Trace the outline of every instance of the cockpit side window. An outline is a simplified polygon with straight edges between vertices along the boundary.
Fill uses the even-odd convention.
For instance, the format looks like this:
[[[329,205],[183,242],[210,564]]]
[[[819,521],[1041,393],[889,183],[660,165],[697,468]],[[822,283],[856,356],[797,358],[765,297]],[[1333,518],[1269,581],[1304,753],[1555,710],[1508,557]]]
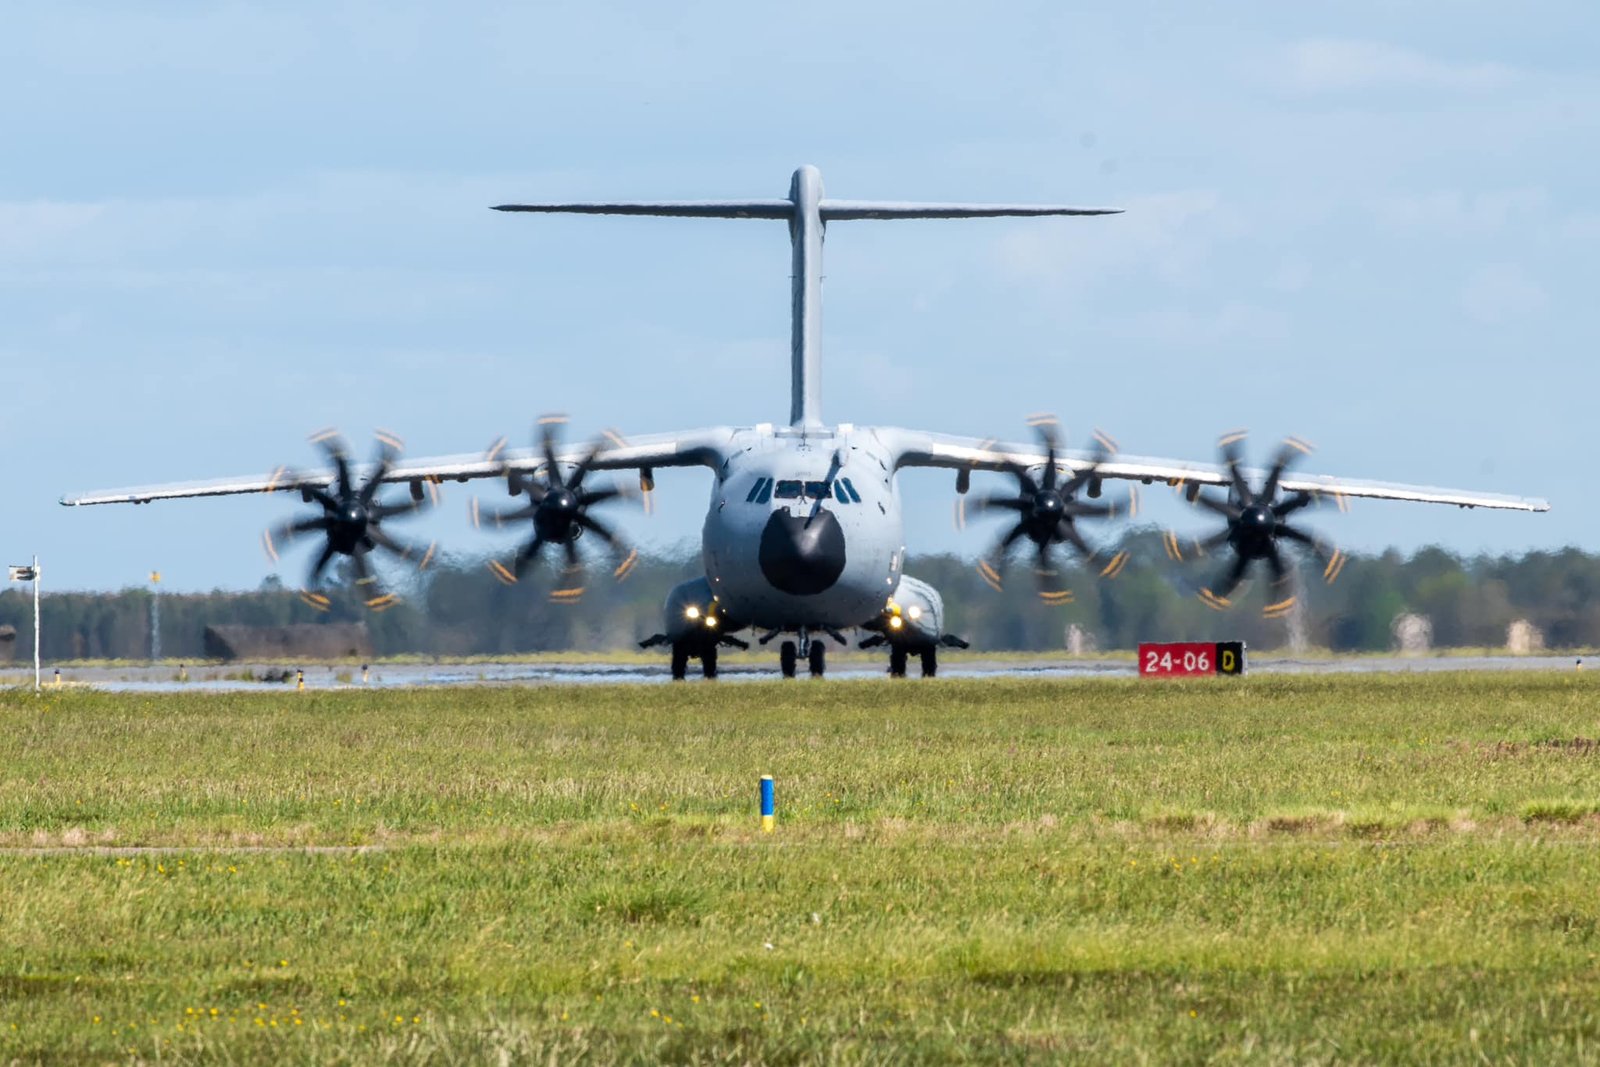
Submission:
[[[746,498],[746,503],[755,503],[766,484],[766,478],[758,478],[753,485]]]
[[[851,502],[856,503],[860,503],[862,499],[849,478],[845,478],[839,483],[849,495]]]
[[[838,502],[847,504],[851,502],[846,490],[841,482],[836,481],[833,485],[834,496]]]
[[[772,478],[764,478],[762,483],[759,494],[756,499],[757,504],[765,505],[771,500],[774,482]]]

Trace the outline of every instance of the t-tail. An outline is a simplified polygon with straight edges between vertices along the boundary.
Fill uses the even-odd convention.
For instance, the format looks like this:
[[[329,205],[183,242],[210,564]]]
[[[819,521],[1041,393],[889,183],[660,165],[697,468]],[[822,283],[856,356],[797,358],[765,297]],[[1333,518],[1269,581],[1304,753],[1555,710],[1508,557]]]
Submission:
[[[787,221],[792,244],[791,373],[791,426],[806,428],[821,426],[820,383],[821,286],[824,230],[829,221],[862,220],[1101,215],[1118,213],[1121,209],[1054,205],[933,203],[837,200],[825,198],[820,171],[809,164],[794,171],[788,198],[751,200],[572,202],[498,205],[496,211],[633,215],[703,218],[754,218]]]

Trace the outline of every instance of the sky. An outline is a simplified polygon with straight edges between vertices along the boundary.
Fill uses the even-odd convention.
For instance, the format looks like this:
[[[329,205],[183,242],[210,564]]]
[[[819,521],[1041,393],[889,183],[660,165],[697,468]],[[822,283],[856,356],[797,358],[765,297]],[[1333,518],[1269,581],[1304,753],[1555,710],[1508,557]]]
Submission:
[[[252,588],[273,572],[297,583],[307,560],[267,561],[259,531],[302,506],[283,496],[67,510],[55,502],[68,491],[252,473],[315,462],[305,435],[335,424],[364,450],[374,427],[398,431],[413,457],[478,451],[502,433],[526,441],[539,414],[568,412],[576,437],[784,420],[788,410],[788,246],[782,226],[766,221],[504,216],[488,205],[531,199],[779,197],[800,163],[819,165],[829,194],[840,198],[1066,202],[1126,207],[1110,218],[837,223],[828,230],[824,307],[824,418],[1022,439],[1028,414],[1054,410],[1076,442],[1103,426],[1131,453],[1209,460],[1220,431],[1248,426],[1257,455],[1289,432],[1317,443],[1313,472],[1548,497],[1544,516],[1370,502],[1313,523],[1345,548],[1509,552],[1600,543],[1600,500],[1593,487],[1600,161],[1600,8],[1577,0],[1170,4],[820,2],[785,8],[727,2],[447,5],[333,2],[22,5],[8,10],[0,62],[0,362],[10,386],[4,420],[7,562],[41,555],[47,588],[122,588],[159,568],[169,589]],[[621,520],[634,542],[662,551],[695,546],[711,485],[707,471],[662,472],[656,514]],[[949,473],[905,474],[910,550],[979,553],[990,535],[953,530]],[[471,487],[455,486],[414,532],[471,554],[510,544],[466,524]],[[1152,517],[1195,533],[1203,519],[1150,491]]]

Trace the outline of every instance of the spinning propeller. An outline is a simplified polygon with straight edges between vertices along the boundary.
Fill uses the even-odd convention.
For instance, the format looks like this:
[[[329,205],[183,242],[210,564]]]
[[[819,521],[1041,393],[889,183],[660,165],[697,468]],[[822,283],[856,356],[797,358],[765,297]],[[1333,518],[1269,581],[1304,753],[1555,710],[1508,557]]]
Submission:
[[[1288,584],[1291,576],[1278,542],[1283,538],[1305,547],[1324,565],[1323,578],[1330,583],[1337,578],[1347,558],[1344,553],[1313,534],[1288,523],[1287,517],[1317,501],[1311,493],[1299,490],[1280,501],[1281,478],[1295,460],[1313,450],[1306,442],[1292,437],[1284,439],[1260,487],[1251,487],[1240,468],[1240,446],[1246,435],[1242,430],[1224,435],[1217,443],[1230,481],[1227,498],[1221,501],[1205,494],[1198,485],[1190,485],[1185,494],[1190,503],[1222,517],[1226,524],[1222,530],[1193,542],[1193,555],[1202,555],[1226,545],[1234,558],[1211,586],[1201,588],[1198,595],[1207,605],[1221,611],[1231,606],[1230,596],[1256,561],[1264,561],[1271,572],[1275,592],[1263,612],[1270,618],[1288,613],[1296,598]],[[1175,534],[1170,531],[1164,536],[1168,555],[1179,562],[1186,558],[1183,547]]]
[[[509,566],[492,559],[487,566],[505,584],[516,584],[548,545],[560,545],[565,560],[560,581],[550,595],[553,601],[572,603],[584,593],[582,558],[576,542],[586,532],[602,540],[618,559],[612,575],[619,580],[626,577],[637,561],[638,552],[630,548],[606,525],[588,513],[590,508],[623,496],[623,491],[614,487],[591,489],[583,487],[588,474],[605,449],[602,443],[596,442],[566,476],[558,459],[556,427],[565,423],[565,416],[541,417],[538,444],[544,464],[531,475],[502,462],[502,472],[512,497],[526,496],[529,502],[525,506],[499,509],[481,505],[475,497],[471,504],[474,525],[481,528],[486,522],[498,528],[525,521],[532,522],[532,536],[516,553]],[[507,443],[503,437],[487,451],[490,461],[500,460]]]
[[[423,496],[421,483],[413,484],[412,499],[404,503],[386,504],[377,497],[386,476],[392,470],[402,448],[402,441],[384,430],[376,434],[378,445],[371,471],[358,489],[353,476],[346,443],[334,430],[326,430],[310,438],[325,453],[333,468],[333,476],[326,486],[284,471],[284,486],[298,488],[306,502],[320,504],[321,514],[287,521],[263,533],[263,548],[275,563],[279,558],[279,549],[307,535],[322,532],[324,547],[312,564],[302,598],[313,607],[328,611],[330,599],[315,590],[325,569],[336,554],[350,557],[357,584],[367,590],[365,605],[375,610],[387,609],[399,600],[394,594],[382,592],[366,556],[376,548],[425,569],[435,556],[436,544],[420,549],[391,536],[380,526],[385,520],[418,512],[437,500],[438,485],[426,482],[430,495]]]
[[[1058,422],[1053,416],[1037,416],[1029,420],[1046,449],[1046,461],[1038,480],[1018,462],[1007,461],[1002,468],[1018,480],[1018,494],[988,494],[973,501],[972,508],[978,512],[1004,511],[1015,515],[1015,524],[1000,537],[988,556],[977,564],[982,579],[997,591],[1003,588],[1002,570],[1014,545],[1025,537],[1033,543],[1039,597],[1048,603],[1063,604],[1072,602],[1072,591],[1064,586],[1053,556],[1054,545],[1067,544],[1086,562],[1095,559],[1096,553],[1077,530],[1077,520],[1115,518],[1119,510],[1113,505],[1080,501],[1076,495],[1087,486],[1090,496],[1099,496],[1098,468],[1117,451],[1115,442],[1099,430],[1094,435],[1095,448],[1091,462],[1070,472],[1066,481],[1060,481]],[[1113,578],[1122,571],[1128,559],[1127,551],[1118,551],[1100,570],[1100,577]],[[964,527],[966,510],[965,497],[958,500],[957,524]],[[1126,513],[1131,515],[1137,512],[1137,497],[1130,488],[1130,501]]]

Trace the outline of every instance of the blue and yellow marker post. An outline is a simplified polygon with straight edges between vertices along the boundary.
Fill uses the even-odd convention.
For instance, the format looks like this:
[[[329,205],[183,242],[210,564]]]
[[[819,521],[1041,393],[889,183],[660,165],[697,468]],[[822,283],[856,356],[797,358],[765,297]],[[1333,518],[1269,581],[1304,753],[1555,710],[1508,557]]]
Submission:
[[[763,832],[773,832],[775,828],[775,801],[774,782],[771,775],[762,775],[760,782],[760,804],[761,828]]]

